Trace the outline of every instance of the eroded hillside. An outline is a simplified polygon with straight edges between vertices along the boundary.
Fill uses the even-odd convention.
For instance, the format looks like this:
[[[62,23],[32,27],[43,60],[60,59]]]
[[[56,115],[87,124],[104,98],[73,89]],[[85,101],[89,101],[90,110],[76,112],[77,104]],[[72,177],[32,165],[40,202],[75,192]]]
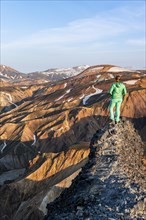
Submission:
[[[146,79],[144,72],[136,71],[131,71],[118,67],[107,65],[101,65],[88,68],[80,74],[71,78],[55,82],[39,83],[34,85],[32,80],[27,86],[18,83],[18,81],[12,85],[1,88],[2,95],[1,122],[1,126],[0,133],[1,137],[0,150],[0,171],[1,173],[0,184],[3,185],[0,189],[4,199],[8,203],[2,209],[1,216],[7,214],[10,219],[22,219],[31,205],[30,212],[35,213],[42,218],[46,213],[45,205],[60,194],[65,188],[69,186],[82,167],[87,163],[88,159],[90,141],[95,133],[99,128],[103,128],[109,123],[109,114],[108,109],[110,98],[108,94],[108,90],[110,86],[114,81],[114,76],[120,73],[129,93],[123,101],[121,109],[122,116],[129,118],[134,124],[143,139],[146,130],[145,123],[146,114],[145,107],[146,95],[145,97]],[[14,192],[16,194],[15,201],[13,201]]]

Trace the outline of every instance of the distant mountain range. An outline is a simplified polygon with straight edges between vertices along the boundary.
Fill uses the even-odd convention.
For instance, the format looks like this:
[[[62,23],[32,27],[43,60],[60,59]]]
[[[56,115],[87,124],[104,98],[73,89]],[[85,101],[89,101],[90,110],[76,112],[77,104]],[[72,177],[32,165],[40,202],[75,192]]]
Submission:
[[[56,68],[50,69],[43,71],[37,71],[30,73],[25,74],[18,71],[10,67],[4,65],[0,65],[0,79],[3,81],[8,81],[6,80],[15,81],[22,81],[22,79],[25,80],[40,80],[45,82],[52,81],[56,81],[65,79],[71,77],[75,76],[81,73],[85,70],[90,67],[89,65],[85,65],[68,68]],[[113,69],[109,70],[112,71],[125,71],[132,72],[134,71],[125,68],[117,67],[116,68],[112,65],[110,66],[115,68],[115,70]],[[110,67],[109,66],[111,65],[98,65],[98,69],[103,71],[107,71],[106,70],[101,67],[106,66]],[[145,72],[145,70],[144,70],[138,70],[136,71]],[[92,66],[91,67],[92,69]],[[116,69],[117,68],[119,69]]]
[[[37,80],[52,81],[56,81],[68,78],[76,75],[80,73],[89,67],[88,65],[79,66],[68,68],[58,68],[50,69],[43,71],[38,71],[26,74],[20,72],[10,67],[8,67],[4,65],[0,65],[0,79],[4,80],[2,81],[9,80],[20,80],[24,79]]]

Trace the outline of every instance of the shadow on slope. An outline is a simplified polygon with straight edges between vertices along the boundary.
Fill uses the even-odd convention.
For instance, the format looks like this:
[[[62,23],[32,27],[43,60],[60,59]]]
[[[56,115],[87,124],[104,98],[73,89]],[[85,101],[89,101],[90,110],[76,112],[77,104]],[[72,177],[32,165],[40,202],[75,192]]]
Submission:
[[[1,208],[3,216],[9,213],[11,214],[7,216],[13,216],[22,202],[25,202],[26,212],[32,204],[36,204],[35,208],[39,206],[46,195],[50,187],[51,187],[68,177],[85,165],[87,161],[87,157],[88,153],[84,155],[86,147],[86,152],[90,142],[96,130],[103,127],[104,123],[107,123],[107,117],[98,117],[94,116],[81,119],[78,123],[72,125],[69,131],[59,137],[52,138],[52,143],[56,143],[56,146],[60,145],[57,152],[57,148],[53,149],[53,147],[49,148],[43,148],[41,153],[40,151],[39,154],[40,156],[37,162],[33,164],[29,170],[29,163],[30,159],[27,160],[28,165],[27,167],[28,169],[25,176],[25,179],[20,180],[20,179],[9,185],[4,185],[1,189]],[[5,150],[1,156],[1,161],[8,154],[12,153],[12,157],[14,156],[13,152],[20,158],[16,161],[23,161],[21,157],[25,155],[23,154],[28,152],[28,154],[33,151],[31,150],[36,148],[34,145],[32,149],[32,142],[26,142],[22,143],[17,141],[11,141],[7,143],[8,147],[5,148]],[[49,139],[43,139],[39,143],[42,147],[45,142],[49,147]],[[35,154],[32,156],[31,160],[37,156],[39,150],[35,150]],[[83,127],[86,131],[87,136],[82,134]],[[73,134],[74,138],[69,142],[67,141]],[[75,134],[70,133],[71,129],[77,132]],[[92,122],[98,119],[99,123],[95,124]],[[23,146],[24,147],[19,149],[19,146]],[[51,172],[51,165],[53,169],[52,168],[53,172]],[[75,146],[80,143],[80,146]],[[13,208],[9,208],[13,205],[14,204]],[[89,184],[90,186],[90,180],[88,180]],[[24,148],[25,145],[28,148]],[[82,185],[82,182],[79,183]],[[23,210],[20,208],[21,211],[19,213]],[[3,163],[4,166],[4,160]]]

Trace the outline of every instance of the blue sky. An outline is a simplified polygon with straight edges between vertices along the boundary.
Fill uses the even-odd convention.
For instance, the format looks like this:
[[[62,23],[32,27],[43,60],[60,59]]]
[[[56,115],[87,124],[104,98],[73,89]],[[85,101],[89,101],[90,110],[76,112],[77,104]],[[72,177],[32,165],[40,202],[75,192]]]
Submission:
[[[145,32],[145,15],[146,6],[145,0],[130,1],[124,0],[107,1],[102,0],[70,1],[52,1],[38,1],[32,0],[27,1],[1,0],[1,64],[10,66],[22,72],[30,72],[38,70],[44,70],[51,68],[70,67],[80,65],[86,65],[111,64],[135,69],[146,68],[145,58],[145,43],[146,39]]]

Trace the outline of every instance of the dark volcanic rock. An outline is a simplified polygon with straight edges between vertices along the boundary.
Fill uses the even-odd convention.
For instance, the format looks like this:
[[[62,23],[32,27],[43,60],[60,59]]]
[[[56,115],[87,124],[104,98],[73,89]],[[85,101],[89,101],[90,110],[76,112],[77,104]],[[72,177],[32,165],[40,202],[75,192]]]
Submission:
[[[59,198],[52,203],[48,204],[48,213],[47,220],[54,219],[62,220],[67,219],[91,219],[95,220],[108,219],[125,219],[129,220],[136,219],[144,219],[144,210],[145,208],[144,203],[145,193],[144,166],[142,162],[143,152],[143,144],[140,137],[135,130],[130,122],[126,121],[127,122],[122,122],[116,125],[110,125],[103,130],[99,130],[94,136],[91,142],[92,143],[91,147],[90,160],[83,169],[81,173],[74,181],[71,187],[63,192]]]

